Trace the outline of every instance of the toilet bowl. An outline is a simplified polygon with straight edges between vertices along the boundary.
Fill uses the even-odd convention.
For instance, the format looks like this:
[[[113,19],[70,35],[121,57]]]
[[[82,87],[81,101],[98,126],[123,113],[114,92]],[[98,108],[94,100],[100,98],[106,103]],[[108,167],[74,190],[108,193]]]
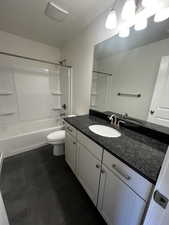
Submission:
[[[62,155],[64,154],[64,150],[65,136],[65,130],[57,130],[59,131],[55,131],[51,133],[47,136],[47,139],[48,143],[53,145],[53,154],[56,156]]]

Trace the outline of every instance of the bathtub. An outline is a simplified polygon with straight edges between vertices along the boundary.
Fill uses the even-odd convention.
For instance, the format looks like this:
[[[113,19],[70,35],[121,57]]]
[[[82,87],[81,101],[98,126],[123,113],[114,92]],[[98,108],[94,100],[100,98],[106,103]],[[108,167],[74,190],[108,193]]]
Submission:
[[[63,124],[56,123],[56,121],[54,125],[53,121],[45,121],[34,124],[29,123],[29,126],[24,126],[22,123],[22,126],[13,128],[10,129],[10,132],[6,131],[7,132],[1,132],[0,139],[0,152],[4,152],[4,157],[8,157],[16,154],[35,149],[39,147],[43,146],[47,144],[47,141],[46,136],[51,132],[63,129],[64,128]]]

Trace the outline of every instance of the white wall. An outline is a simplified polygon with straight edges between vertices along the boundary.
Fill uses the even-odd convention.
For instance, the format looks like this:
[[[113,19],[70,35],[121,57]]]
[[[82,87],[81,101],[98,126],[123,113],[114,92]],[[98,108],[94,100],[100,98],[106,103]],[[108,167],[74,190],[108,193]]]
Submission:
[[[73,85],[73,109],[74,113],[81,114],[88,113],[90,102],[90,95],[92,75],[93,59],[93,55],[94,45],[100,42],[113,36],[117,31],[109,31],[105,29],[105,21],[108,11],[96,18],[96,20],[82,32],[73,40],[67,43],[62,49],[61,54],[62,52],[62,58],[67,58],[69,64],[73,66],[73,78],[74,76]],[[120,4],[119,9],[124,1],[119,1]]]
[[[20,37],[3,31],[0,31],[0,51],[3,51],[15,54],[19,54],[25,56],[32,57],[45,60],[50,60],[54,62],[59,61],[60,57],[60,52],[58,48],[52,47],[44,44]]]
[[[130,116],[145,120],[147,120],[150,105],[156,80],[158,73],[161,60],[162,56],[169,55],[169,39],[166,39],[127,51],[99,59],[97,62],[98,67],[97,70],[101,71],[105,71],[112,74],[112,77],[106,77],[105,82],[103,80],[97,82],[98,90],[96,97],[96,107],[100,110],[107,110],[120,113],[127,112]],[[141,98],[121,97],[117,95],[118,92],[127,93],[141,93]],[[104,88],[106,96],[101,93]],[[105,99],[103,101],[103,95]],[[103,88],[100,87],[103,86]]]

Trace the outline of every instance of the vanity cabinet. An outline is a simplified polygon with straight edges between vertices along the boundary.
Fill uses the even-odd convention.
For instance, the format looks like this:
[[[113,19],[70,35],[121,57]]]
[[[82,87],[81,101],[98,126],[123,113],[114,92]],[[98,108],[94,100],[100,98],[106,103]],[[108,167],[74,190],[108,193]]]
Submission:
[[[99,187],[100,174],[101,168],[101,164],[103,149],[98,145],[92,141],[87,137],[80,132],[77,132],[77,143],[78,141],[77,150],[77,176],[80,182],[84,188],[95,205],[97,204],[97,200]]]
[[[93,202],[96,206],[98,193],[99,186],[100,170],[101,166],[101,162],[94,157],[88,150],[86,147],[81,144],[78,143],[78,149],[77,166],[78,164],[77,175],[79,180],[82,185]]]
[[[68,164],[74,173],[76,173],[76,148],[77,150],[76,145],[76,139],[74,138],[67,132],[66,134],[65,145],[65,159]]]
[[[98,209],[101,214],[105,220],[108,224],[109,225],[140,225],[141,220],[144,210],[146,204],[144,200],[142,199],[135,193],[124,183],[112,172],[105,167],[103,165],[102,169],[103,171],[101,177],[100,186],[100,190],[98,202]]]
[[[65,156],[66,161],[89,196],[107,223],[109,225],[140,225],[143,217],[145,208],[152,190],[152,184],[143,177],[129,167],[124,163],[118,159],[98,145],[85,135],[78,131],[74,128],[68,124],[66,124],[66,133]]]
[[[76,167],[77,148],[76,131],[76,129],[71,126],[70,125],[66,123],[65,126],[66,135],[65,142],[65,159],[68,164],[74,173],[76,174],[76,168],[77,166]]]
[[[148,181],[131,169],[119,160],[110,154],[106,151],[104,151],[102,168],[101,173],[99,193],[98,200],[98,205],[97,207],[99,211],[108,224],[109,225],[140,225],[148,199],[152,186]]]

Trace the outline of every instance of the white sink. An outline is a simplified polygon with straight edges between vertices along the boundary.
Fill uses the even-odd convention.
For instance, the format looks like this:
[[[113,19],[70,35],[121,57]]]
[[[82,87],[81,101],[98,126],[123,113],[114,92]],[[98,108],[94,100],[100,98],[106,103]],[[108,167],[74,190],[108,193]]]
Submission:
[[[101,125],[92,125],[90,126],[89,127],[89,128],[92,132],[101,136],[108,137],[112,137],[116,138],[121,136],[121,133],[115,129],[107,126]]]

